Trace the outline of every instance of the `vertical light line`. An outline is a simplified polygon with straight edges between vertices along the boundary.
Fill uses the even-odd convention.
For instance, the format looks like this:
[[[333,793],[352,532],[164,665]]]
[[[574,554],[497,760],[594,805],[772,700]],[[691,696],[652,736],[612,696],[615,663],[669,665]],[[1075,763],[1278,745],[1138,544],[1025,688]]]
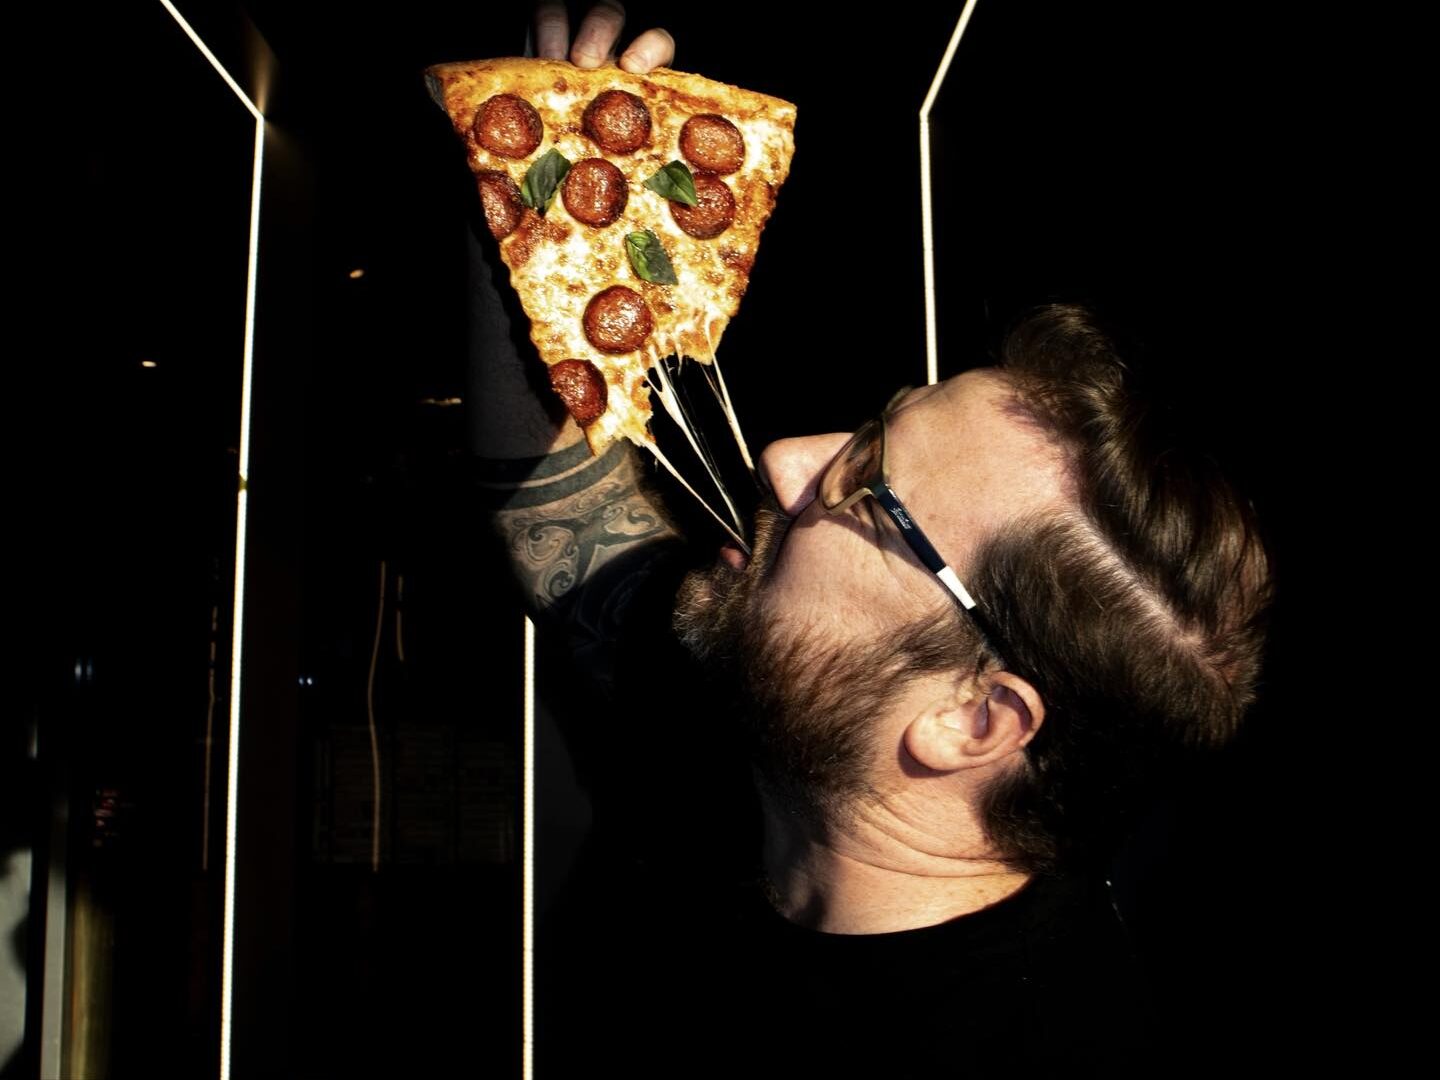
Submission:
[[[248,501],[249,443],[251,412],[251,396],[261,188],[265,131],[265,116],[170,1],[159,1],[255,120],[243,352],[237,504],[228,749],[221,990],[220,1080],[229,1080],[232,1027],[235,866],[241,692],[240,688]]]
[[[522,777],[522,1080],[533,1080],[533,930],[534,704],[534,624],[527,615],[524,621],[523,756]],[[534,22],[527,19],[525,47],[522,56],[535,57]]]
[[[226,817],[221,991],[220,1080],[230,1079],[232,1027],[236,833],[238,794],[245,579],[253,358],[261,184],[265,130],[264,118],[257,113],[253,163],[242,382],[233,611]]]
[[[938,352],[934,266],[933,222],[931,183],[931,157],[929,115],[975,6],[977,0],[967,0],[920,110],[920,129],[922,225],[922,247],[924,280],[927,369],[927,382],[932,384],[938,381]]]
[[[524,623],[523,757],[522,804],[522,1079],[531,1080],[533,1073],[533,984],[534,962],[533,914],[534,886],[534,796],[535,740],[534,686],[535,670],[535,626],[527,616]]]
[[[366,687],[366,701],[367,721],[372,757],[372,873],[378,873],[380,866],[381,825],[381,800],[382,796],[380,755],[374,703],[374,688],[383,629],[386,594],[387,562],[383,558],[380,562],[376,626]]]
[[[397,660],[401,664],[405,664],[405,658],[403,644],[403,622],[402,624],[404,575],[397,573],[396,592],[395,623],[395,639]]]

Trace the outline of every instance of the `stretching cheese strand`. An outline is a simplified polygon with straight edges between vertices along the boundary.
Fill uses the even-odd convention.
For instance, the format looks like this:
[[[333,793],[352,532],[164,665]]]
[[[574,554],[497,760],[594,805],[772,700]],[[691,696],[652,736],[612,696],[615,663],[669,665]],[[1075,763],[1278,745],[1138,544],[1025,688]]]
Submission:
[[[652,382],[652,386],[669,416],[681,429],[695,454],[701,461],[729,511],[737,531],[743,529],[740,517],[727,491],[713,462],[701,449],[694,434],[693,425],[677,398],[674,387],[662,362],[654,368],[659,378],[659,386]]]
[[[658,447],[653,440],[647,440],[642,444],[656,459],[715,519],[726,532],[747,555],[751,552],[750,547],[734,528],[723,519],[683,477]]]

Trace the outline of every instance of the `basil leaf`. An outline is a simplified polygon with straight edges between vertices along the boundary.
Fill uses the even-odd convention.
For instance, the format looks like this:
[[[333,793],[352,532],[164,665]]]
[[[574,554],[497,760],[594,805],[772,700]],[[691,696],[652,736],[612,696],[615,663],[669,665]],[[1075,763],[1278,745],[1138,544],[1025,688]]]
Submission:
[[[638,276],[648,282],[671,285],[679,284],[671,262],[655,232],[648,230],[630,233],[626,237],[627,252],[632,266]]]
[[[699,204],[691,172],[683,162],[676,160],[664,166],[651,177],[644,182],[644,186],[668,199],[693,207]]]
[[[543,215],[553,202],[561,182],[571,168],[571,162],[553,147],[530,166],[521,187],[521,197],[524,205],[536,210]]]

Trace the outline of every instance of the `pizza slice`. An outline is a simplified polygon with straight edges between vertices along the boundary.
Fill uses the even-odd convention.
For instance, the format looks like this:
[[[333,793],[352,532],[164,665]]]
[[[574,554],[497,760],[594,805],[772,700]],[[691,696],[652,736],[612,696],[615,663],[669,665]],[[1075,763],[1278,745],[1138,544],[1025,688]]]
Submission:
[[[675,475],[649,431],[651,389],[694,444],[663,363],[668,356],[687,357],[712,366],[717,392],[747,464],[751,463],[715,359],[717,346],[747,287],[760,239],[793,156],[794,105],[779,99],[662,67],[640,76],[611,65],[587,71],[558,60],[507,58],[438,65],[427,70],[428,85],[465,145],[487,221],[531,325],[531,338],[550,371],[552,385],[580,425],[596,455],[620,436],[648,449]]]

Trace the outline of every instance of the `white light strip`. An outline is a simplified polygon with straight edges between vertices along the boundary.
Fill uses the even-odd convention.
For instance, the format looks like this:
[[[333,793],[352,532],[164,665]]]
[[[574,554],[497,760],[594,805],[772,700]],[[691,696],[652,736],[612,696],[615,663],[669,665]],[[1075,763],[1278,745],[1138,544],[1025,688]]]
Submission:
[[[530,1080],[533,1075],[533,997],[534,941],[533,935],[534,865],[535,724],[534,693],[535,628],[533,623],[527,616],[524,621],[523,768],[522,811],[523,815],[522,844],[522,1080]]]
[[[938,381],[938,351],[934,270],[933,220],[931,194],[931,163],[929,113],[948,72],[951,62],[970,19],[976,0],[967,0],[920,111],[920,128],[922,224],[922,240],[925,304],[927,366],[927,382],[932,384]]]
[[[221,987],[220,1080],[230,1080],[232,1028],[236,833],[244,611],[244,596],[248,505],[249,442],[251,423],[251,398],[259,232],[265,125],[264,115],[169,0],[159,1],[255,119],[243,351],[235,555],[228,746]]]
[[[224,903],[222,937],[220,1080],[230,1080],[232,1025],[236,834],[240,732],[245,580],[254,333],[265,123],[257,114],[254,148],[243,355],[233,612],[225,847]]]
[[[259,123],[264,123],[264,117],[261,111],[230,74],[175,7],[171,0],[160,0],[161,3],[225,82]]]
[[[527,615],[524,619],[523,700],[522,858],[522,1080],[533,1080],[533,915],[534,823],[534,692],[535,682],[534,659],[534,624]],[[533,26],[527,25],[525,46],[522,56],[535,57]]]

